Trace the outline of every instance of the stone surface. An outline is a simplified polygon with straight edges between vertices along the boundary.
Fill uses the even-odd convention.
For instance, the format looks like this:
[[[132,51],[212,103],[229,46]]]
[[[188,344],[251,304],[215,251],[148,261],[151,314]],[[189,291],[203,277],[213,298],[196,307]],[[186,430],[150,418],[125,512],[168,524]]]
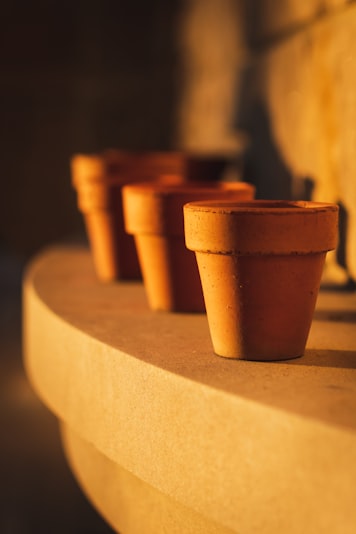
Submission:
[[[293,534],[323,532],[350,534],[356,529],[355,491],[356,463],[356,340],[355,336],[356,300],[354,295],[320,294],[305,355],[300,359],[282,363],[260,363],[226,360],[213,355],[205,316],[149,312],[141,284],[100,285],[96,280],[88,251],[74,247],[53,249],[37,259],[28,272],[25,285],[24,323],[25,363],[31,383],[46,405],[63,421],[102,455],[156,490],[207,520],[233,532],[260,533],[288,532]]]
[[[98,451],[92,444],[82,439],[66,425],[62,423],[61,428],[63,444],[72,468],[79,482],[94,504],[107,519],[116,531],[121,533],[142,534],[155,534],[165,532],[172,534],[233,534],[233,531],[215,523],[147,484]]]

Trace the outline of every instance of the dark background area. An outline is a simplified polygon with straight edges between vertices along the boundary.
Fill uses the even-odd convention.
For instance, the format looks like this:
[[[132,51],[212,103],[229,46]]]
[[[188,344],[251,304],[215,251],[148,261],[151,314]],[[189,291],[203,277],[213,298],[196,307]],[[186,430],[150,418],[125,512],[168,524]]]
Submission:
[[[175,43],[176,22],[181,8],[179,0],[124,1],[60,0],[11,0],[2,3],[0,22],[0,128],[1,152],[0,243],[0,534],[97,534],[111,531],[86,500],[69,470],[63,455],[56,421],[31,390],[23,371],[21,339],[21,281],[25,265],[47,244],[84,234],[83,223],[76,207],[76,199],[70,183],[69,160],[73,153],[98,151],[110,147],[137,149],[167,149],[171,147],[179,73],[179,65]]]
[[[3,246],[20,255],[32,254],[45,244],[80,229],[82,224],[75,208],[75,198],[70,186],[69,159],[75,152],[90,152],[112,147],[139,149],[170,148],[172,141],[172,133],[179,66],[175,46],[175,26],[179,8],[178,1],[155,0],[150,2],[81,1],[37,0],[33,2],[14,0],[3,5],[0,26],[1,112],[0,133],[2,153],[2,193],[0,197],[0,236]]]

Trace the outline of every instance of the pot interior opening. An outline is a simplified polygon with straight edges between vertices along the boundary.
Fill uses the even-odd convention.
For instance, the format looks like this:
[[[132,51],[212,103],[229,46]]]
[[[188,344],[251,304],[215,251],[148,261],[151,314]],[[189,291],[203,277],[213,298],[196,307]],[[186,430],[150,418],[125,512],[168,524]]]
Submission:
[[[273,211],[277,210],[314,210],[327,209],[332,206],[337,209],[334,205],[322,202],[283,200],[240,200],[236,201],[227,199],[228,200],[208,200],[192,202],[189,205],[193,208],[210,210],[215,208],[219,210],[231,210],[236,211],[243,210],[254,211],[269,210]]]

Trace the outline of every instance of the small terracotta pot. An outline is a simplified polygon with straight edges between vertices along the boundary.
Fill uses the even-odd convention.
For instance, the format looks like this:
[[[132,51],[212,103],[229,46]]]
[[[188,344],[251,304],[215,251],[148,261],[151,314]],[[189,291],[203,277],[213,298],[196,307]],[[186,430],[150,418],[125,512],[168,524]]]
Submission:
[[[77,155],[71,159],[72,182],[77,192],[78,206],[83,215],[97,276],[102,281],[110,281],[118,279],[132,279],[141,278],[140,268],[134,243],[131,237],[127,235],[124,229],[121,194],[122,185],[129,179],[126,175],[122,173],[123,161],[111,153],[105,155]]]
[[[71,159],[72,182],[78,196],[78,206],[83,215],[97,275],[101,281],[110,281],[118,279],[141,279],[140,267],[133,238],[127,235],[124,229],[121,193],[122,186],[128,183],[157,180],[172,183],[178,183],[191,180],[193,176],[198,180],[204,178],[214,180],[220,176],[227,164],[227,159],[221,156],[187,154],[180,151],[142,151],[108,150],[98,154],[87,155],[81,154],[76,155]]]
[[[183,205],[191,200],[209,198],[253,199],[255,188],[249,184],[240,182],[232,183],[196,183],[192,182],[178,185],[170,185],[155,182],[151,183],[126,185],[123,189],[124,218],[127,232],[134,235],[150,309],[157,310],[184,312],[204,312],[205,308],[199,275],[194,254],[185,247],[184,236],[183,211]]]
[[[338,206],[331,204],[311,202],[261,201],[237,203],[235,202],[192,202],[184,206],[186,246],[196,253],[206,306],[210,332],[215,353],[223,357],[256,360],[282,360],[301,356],[305,349],[319,288],[326,252],[335,248],[337,241]]]

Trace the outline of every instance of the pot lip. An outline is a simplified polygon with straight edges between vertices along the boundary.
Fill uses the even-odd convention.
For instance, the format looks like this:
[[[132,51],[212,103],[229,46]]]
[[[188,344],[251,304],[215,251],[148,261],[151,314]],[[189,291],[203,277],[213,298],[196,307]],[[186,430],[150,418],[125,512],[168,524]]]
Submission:
[[[186,244],[189,249],[197,251],[224,254],[270,254],[274,255],[297,254],[307,254],[332,250],[337,246],[337,235],[338,205],[324,202],[304,201],[238,200],[225,198],[221,200],[206,200],[188,203],[184,205],[184,217]]]
[[[77,188],[93,183],[114,184],[124,183],[120,174],[123,170],[128,176],[126,181],[130,184],[130,167],[133,162],[138,165],[153,165],[163,158],[167,163],[167,161],[179,163],[182,168],[190,163],[206,161],[209,162],[230,160],[232,157],[232,153],[191,150],[169,149],[171,150],[158,149],[154,150],[146,149],[120,149],[110,148],[97,152],[82,152],[74,153],[70,159],[70,163],[73,186]]]
[[[165,175],[162,175],[162,180],[158,180],[150,182],[137,182],[123,185],[123,192],[128,192],[125,194],[136,194],[144,196],[157,197],[173,197],[181,195],[191,194],[194,195],[202,192],[214,194],[215,193],[220,193],[224,191],[233,193],[235,191],[239,192],[244,191],[249,191],[254,192],[255,189],[253,185],[247,182],[209,181],[190,181],[174,182],[164,181]],[[188,204],[195,204],[198,202],[193,201]]]
[[[257,199],[253,200],[224,200],[209,200],[193,201],[184,205],[184,210],[200,212],[208,212],[220,214],[240,214],[245,213],[253,215],[287,215],[285,214],[302,215],[309,214],[315,212],[338,211],[338,204],[332,203],[315,201],[293,200],[261,200]]]
[[[77,153],[72,156],[70,160],[70,164],[72,172],[72,183],[76,188],[94,184],[115,185],[130,182],[130,167],[134,161],[138,165],[151,165],[157,160],[164,158],[169,158],[173,161],[178,158],[183,158],[182,153],[178,151],[150,150],[109,149],[108,149],[99,152],[87,153]],[[124,181],[122,177],[122,171],[127,175]]]
[[[223,197],[237,200],[243,196],[253,198],[254,188],[244,183],[238,188],[234,186],[228,187],[216,181],[214,186],[211,182],[206,182],[205,186],[201,186],[201,182],[183,182],[179,184],[166,184],[158,182],[144,182],[124,185],[122,189],[123,206],[126,231],[131,234],[149,234],[184,235],[184,216],[183,209],[184,205],[196,199],[201,200],[205,198],[217,199]]]
[[[113,172],[110,172],[110,166],[116,164],[120,164],[122,160],[118,154],[114,162],[114,154],[110,154],[107,158],[104,153],[77,153],[72,156],[70,160],[71,173],[72,177],[72,185],[78,189],[92,185],[100,184],[109,186],[118,183],[118,180]]]

